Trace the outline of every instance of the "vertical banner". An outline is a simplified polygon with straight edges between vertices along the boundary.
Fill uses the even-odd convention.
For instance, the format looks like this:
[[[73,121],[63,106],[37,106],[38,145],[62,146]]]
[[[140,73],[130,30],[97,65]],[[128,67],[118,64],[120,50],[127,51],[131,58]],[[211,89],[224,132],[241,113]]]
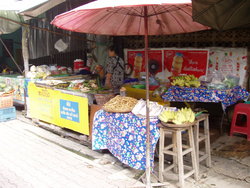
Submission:
[[[201,76],[206,75],[207,71],[208,62],[209,54],[209,50],[197,49],[165,49],[164,52],[164,70],[167,69],[170,73],[171,71],[172,75],[176,76],[180,74],[185,74],[194,75],[199,78]]]
[[[208,77],[211,77],[214,71],[219,71],[224,76],[231,75],[236,76],[240,78],[239,85],[246,87],[247,77],[247,49],[245,48],[210,48],[210,54],[208,70]]]

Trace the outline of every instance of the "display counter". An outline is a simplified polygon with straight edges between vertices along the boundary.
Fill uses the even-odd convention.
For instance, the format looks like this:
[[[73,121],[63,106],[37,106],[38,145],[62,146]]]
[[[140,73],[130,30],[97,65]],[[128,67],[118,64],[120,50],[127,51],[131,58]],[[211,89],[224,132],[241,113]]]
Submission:
[[[91,98],[90,94],[88,94],[77,92],[51,88],[38,86],[34,82],[29,82],[28,87],[28,99],[29,97],[28,103],[29,117],[33,118],[49,123],[81,133],[89,136],[89,113],[88,109],[89,101],[91,102]]]
[[[24,99],[25,95],[25,85],[26,79],[24,78],[20,78],[20,75],[16,74],[17,75],[1,75],[0,78],[0,82],[3,82],[13,87],[14,91],[13,95],[14,103],[18,103],[19,104],[24,105],[25,101]]]
[[[93,122],[92,143],[92,149],[95,150],[103,149],[107,149],[116,157],[123,163],[128,165],[133,168],[141,170],[145,170],[146,166],[146,118],[140,118],[132,113],[110,113],[103,110],[98,110],[95,114]],[[154,158],[154,153],[157,142],[159,138],[159,129],[156,124],[160,123],[158,119],[150,119],[150,145],[151,143],[150,152],[151,166],[153,166]]]
[[[169,88],[167,92],[162,95],[162,98],[167,101],[176,102],[204,102],[217,103],[221,103],[224,110],[229,106],[234,104],[238,101],[241,100],[245,100],[248,98],[249,94],[245,89],[240,87],[241,86],[235,86],[234,88],[230,89],[216,89],[196,88],[191,88],[185,87],[173,86]]]

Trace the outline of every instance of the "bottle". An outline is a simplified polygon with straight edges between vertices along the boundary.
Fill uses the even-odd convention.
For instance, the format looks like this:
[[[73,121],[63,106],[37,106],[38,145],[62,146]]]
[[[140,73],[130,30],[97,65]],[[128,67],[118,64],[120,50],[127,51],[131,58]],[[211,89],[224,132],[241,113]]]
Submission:
[[[178,52],[177,52],[174,57],[173,59],[172,66],[172,72],[174,76],[179,75],[181,73],[183,62],[183,54]]]
[[[142,59],[143,61],[142,55],[141,53],[137,53],[134,60],[134,65],[132,77],[135,78],[139,78],[140,76],[141,69],[142,65]]]

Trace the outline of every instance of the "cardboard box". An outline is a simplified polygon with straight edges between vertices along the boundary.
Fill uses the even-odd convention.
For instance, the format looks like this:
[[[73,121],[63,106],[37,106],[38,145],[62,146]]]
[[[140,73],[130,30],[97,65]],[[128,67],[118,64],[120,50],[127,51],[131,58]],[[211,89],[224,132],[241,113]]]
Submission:
[[[92,104],[94,105],[90,105],[90,111],[89,126],[90,133],[89,136],[90,140],[92,140],[92,130],[93,120],[95,113],[101,109],[102,109],[103,105],[98,105]]]

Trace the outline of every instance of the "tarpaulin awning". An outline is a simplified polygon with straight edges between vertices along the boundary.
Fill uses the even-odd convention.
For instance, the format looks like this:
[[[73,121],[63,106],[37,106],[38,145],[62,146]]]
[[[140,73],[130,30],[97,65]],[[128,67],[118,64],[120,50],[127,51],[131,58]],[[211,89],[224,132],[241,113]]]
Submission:
[[[193,20],[202,24],[218,30],[226,30],[236,28],[249,28],[250,26],[250,16],[249,12],[250,8],[250,1],[248,0],[192,0],[193,14]]]
[[[17,11],[11,10],[0,10],[0,34],[8,34],[13,32],[20,28],[20,24],[17,24],[19,23],[23,21],[22,17],[15,12]],[[11,20],[13,21],[8,21]],[[14,22],[19,22],[17,23]]]

